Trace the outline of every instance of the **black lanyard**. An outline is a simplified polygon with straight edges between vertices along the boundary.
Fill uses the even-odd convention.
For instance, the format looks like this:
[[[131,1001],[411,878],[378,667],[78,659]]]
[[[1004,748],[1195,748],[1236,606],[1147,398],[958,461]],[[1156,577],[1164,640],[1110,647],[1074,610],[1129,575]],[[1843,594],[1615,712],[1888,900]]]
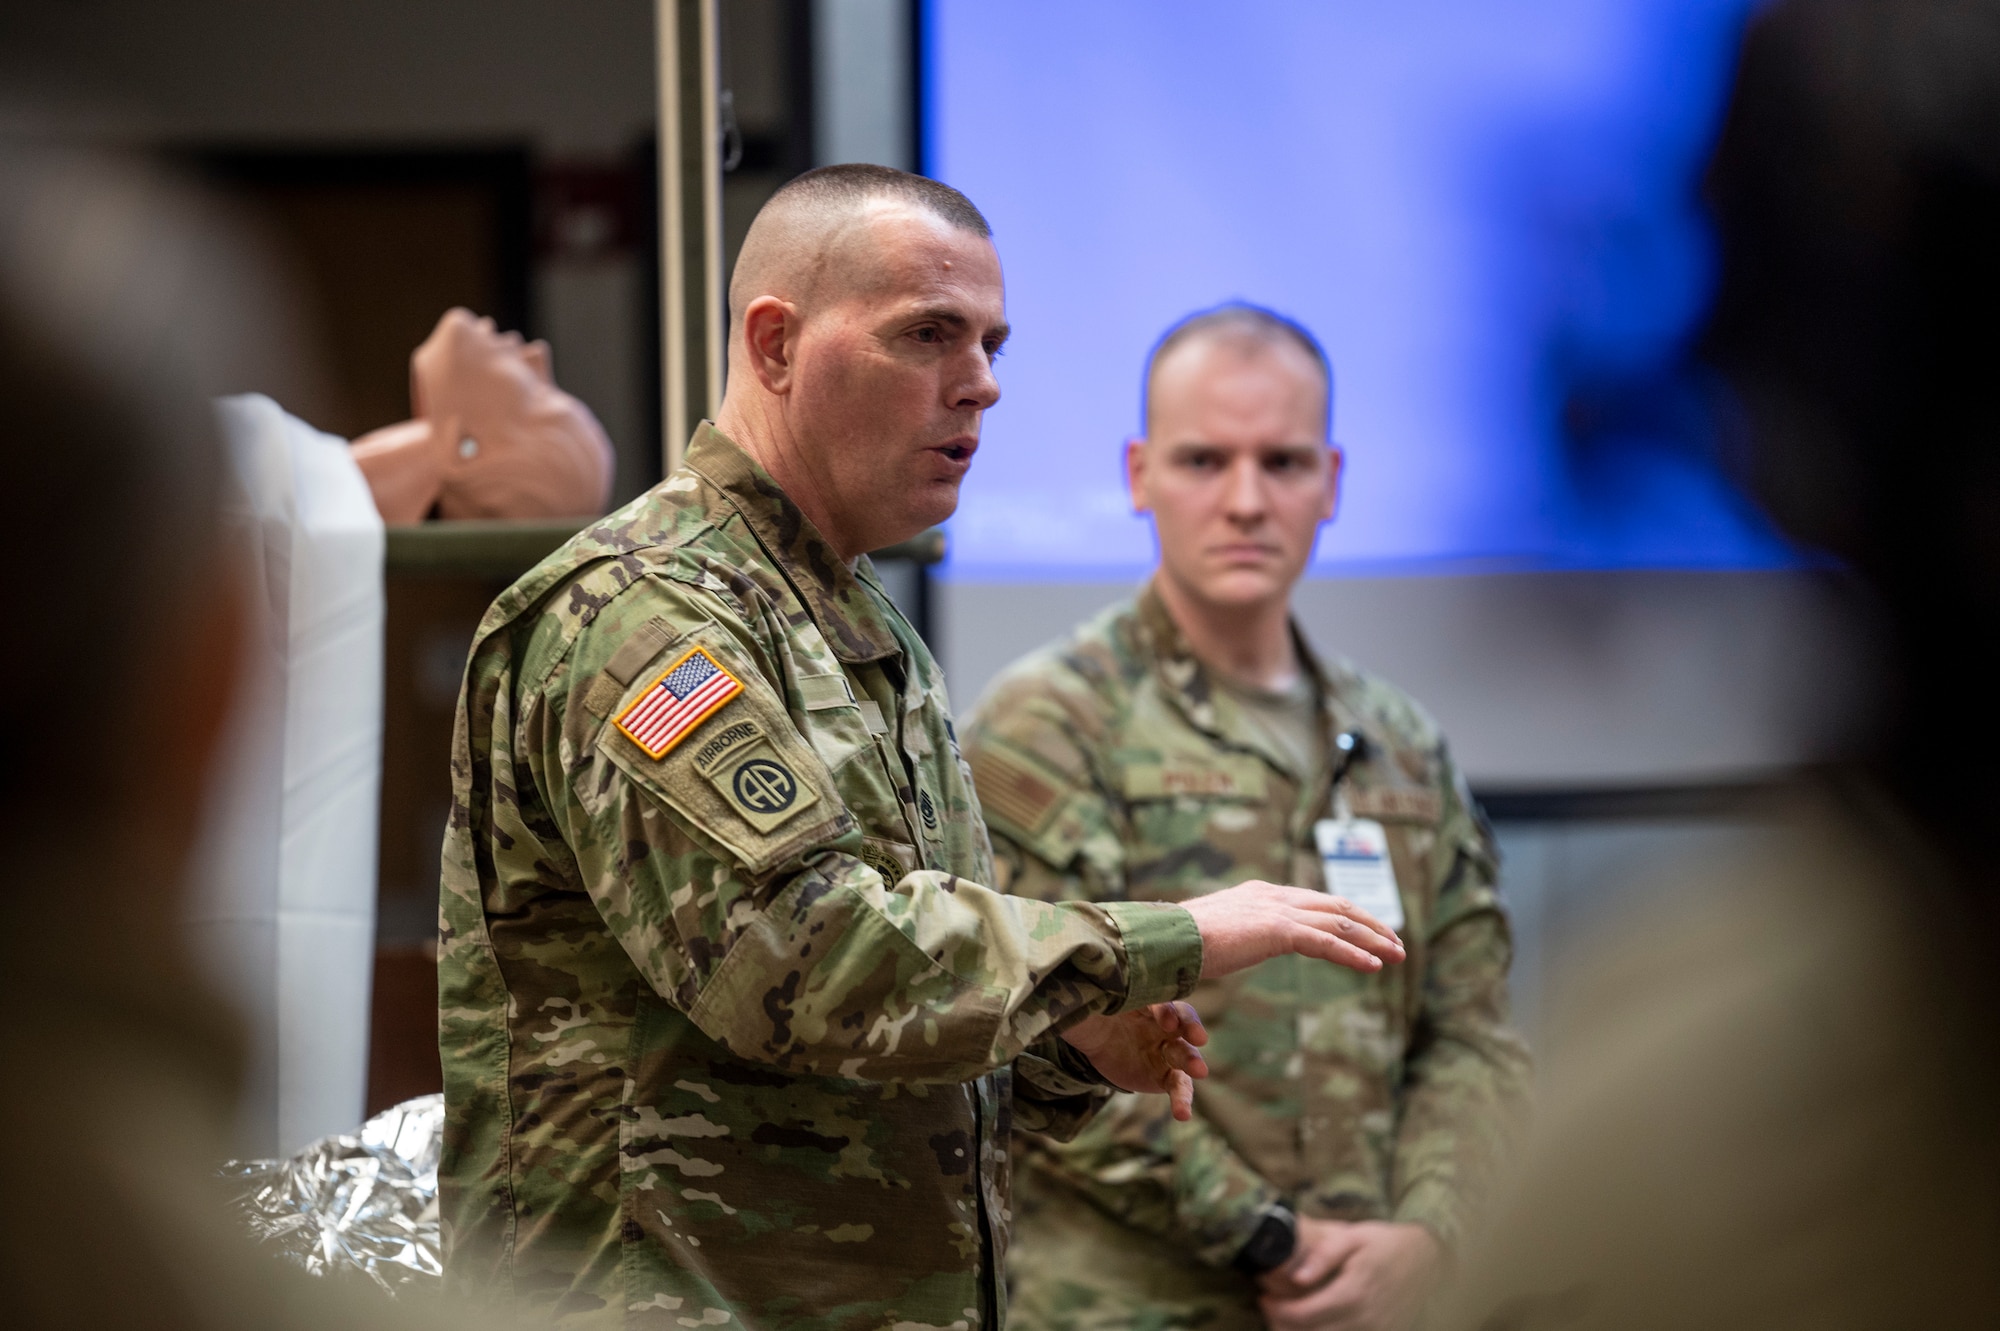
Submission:
[[[1369,756],[1371,746],[1366,736],[1357,730],[1347,730],[1335,736],[1332,741],[1332,747],[1339,756],[1330,782],[1329,791],[1337,790],[1356,762],[1364,760]]]

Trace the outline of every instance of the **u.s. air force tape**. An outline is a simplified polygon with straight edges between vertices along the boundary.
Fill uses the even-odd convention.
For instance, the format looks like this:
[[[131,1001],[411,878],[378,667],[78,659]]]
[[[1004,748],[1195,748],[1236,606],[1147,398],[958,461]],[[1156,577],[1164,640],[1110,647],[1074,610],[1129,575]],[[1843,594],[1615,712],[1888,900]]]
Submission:
[[[693,754],[694,768],[717,789],[731,809],[762,833],[772,831],[820,799],[810,782],[779,755],[756,721],[747,718],[734,721],[706,737]]]

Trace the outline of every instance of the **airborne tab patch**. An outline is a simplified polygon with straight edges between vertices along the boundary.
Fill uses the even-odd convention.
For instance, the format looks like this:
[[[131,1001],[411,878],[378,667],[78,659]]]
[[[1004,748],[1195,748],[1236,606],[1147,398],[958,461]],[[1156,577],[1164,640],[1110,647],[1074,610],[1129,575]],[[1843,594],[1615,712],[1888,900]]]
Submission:
[[[614,719],[617,727],[652,759],[660,759],[705,720],[740,693],[743,686],[702,647],[696,646],[675,660],[636,700]]]
[[[694,755],[694,768],[718,790],[733,811],[759,831],[768,833],[819,801],[816,789],[780,756],[756,721],[745,718],[724,727],[704,741]]]

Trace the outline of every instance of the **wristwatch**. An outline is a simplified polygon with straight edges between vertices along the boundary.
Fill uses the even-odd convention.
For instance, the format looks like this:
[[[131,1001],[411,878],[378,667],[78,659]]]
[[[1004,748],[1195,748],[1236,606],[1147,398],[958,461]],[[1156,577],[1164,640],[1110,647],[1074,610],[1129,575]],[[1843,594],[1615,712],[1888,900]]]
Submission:
[[[1293,1256],[1297,1238],[1297,1218],[1292,1208],[1277,1202],[1266,1210],[1257,1228],[1239,1250],[1232,1263],[1233,1268],[1249,1277],[1261,1276],[1282,1266]]]

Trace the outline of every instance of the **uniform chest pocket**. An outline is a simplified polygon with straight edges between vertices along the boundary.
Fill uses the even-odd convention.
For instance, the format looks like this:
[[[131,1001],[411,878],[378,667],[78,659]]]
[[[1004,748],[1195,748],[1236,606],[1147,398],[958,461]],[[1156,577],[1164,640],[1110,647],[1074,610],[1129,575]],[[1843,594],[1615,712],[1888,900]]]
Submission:
[[[906,842],[912,839],[898,791],[903,782],[897,780],[895,755],[887,740],[888,727],[878,704],[857,692],[842,675],[799,675],[795,680],[803,711],[802,728],[830,772],[841,799],[869,835]]]
[[[1128,890],[1138,899],[1179,900],[1248,878],[1268,875],[1270,855],[1284,851],[1283,811],[1274,807],[1272,784],[1262,761],[1248,755],[1206,754],[1197,758],[1174,755],[1125,763],[1119,775],[1129,826],[1126,873]]]

